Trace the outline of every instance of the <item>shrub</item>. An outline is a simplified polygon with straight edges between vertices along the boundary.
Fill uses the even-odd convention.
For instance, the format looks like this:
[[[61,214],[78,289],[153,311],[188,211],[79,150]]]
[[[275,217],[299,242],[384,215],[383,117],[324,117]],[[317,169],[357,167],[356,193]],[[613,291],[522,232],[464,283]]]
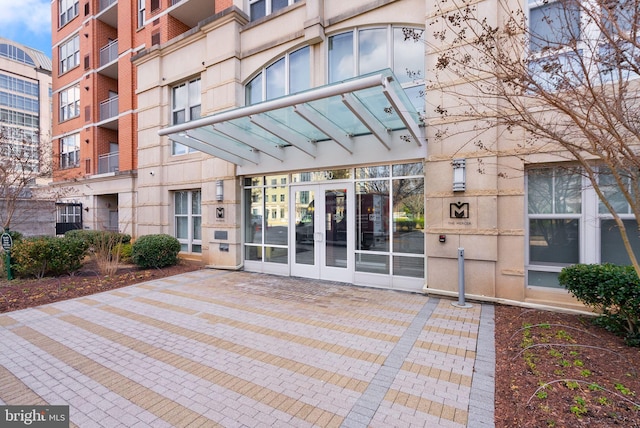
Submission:
[[[132,260],[132,243],[119,243],[113,248],[112,252],[112,256],[115,257],[118,255],[121,261],[125,263],[130,263]]]
[[[117,232],[96,230],[92,230],[76,229],[77,230],[72,230],[65,233],[65,237],[71,237],[84,240],[91,246],[95,246],[100,242],[104,242],[105,239],[114,240],[124,243],[128,243],[132,240],[130,235]]]
[[[96,262],[98,269],[102,275],[112,275],[116,273],[120,262],[120,244],[131,242],[131,236],[127,234],[123,234],[118,232],[97,230],[83,230],[79,229],[66,232],[64,237],[70,237],[84,241],[88,244],[90,253]]]
[[[69,274],[79,269],[82,265],[82,261],[86,254],[88,246],[83,240],[65,237],[61,238],[44,236],[40,237],[26,238],[15,243],[12,249],[12,267],[18,276],[25,277],[34,276],[40,279],[46,275],[54,275]]]
[[[178,254],[181,248],[179,241],[174,237],[164,234],[158,234],[154,235],[146,235],[139,238],[134,242],[132,249],[132,259],[134,263],[143,268],[159,268],[174,265],[178,263]]]
[[[559,283],[569,290],[579,301],[592,308],[602,316],[597,319],[597,323],[608,330],[625,338],[626,343],[632,346],[640,346],[640,280],[632,266],[619,266],[611,264],[591,265],[579,264],[564,268],[559,275]]]

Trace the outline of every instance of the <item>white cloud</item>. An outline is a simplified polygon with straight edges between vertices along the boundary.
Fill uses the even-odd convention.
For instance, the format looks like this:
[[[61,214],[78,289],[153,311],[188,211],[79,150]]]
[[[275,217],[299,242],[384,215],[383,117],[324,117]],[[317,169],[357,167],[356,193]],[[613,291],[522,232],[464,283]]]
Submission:
[[[0,0],[0,26],[3,32],[14,34],[27,31],[36,35],[48,34],[51,30],[51,4],[49,0],[23,0],[19,1],[13,0]]]

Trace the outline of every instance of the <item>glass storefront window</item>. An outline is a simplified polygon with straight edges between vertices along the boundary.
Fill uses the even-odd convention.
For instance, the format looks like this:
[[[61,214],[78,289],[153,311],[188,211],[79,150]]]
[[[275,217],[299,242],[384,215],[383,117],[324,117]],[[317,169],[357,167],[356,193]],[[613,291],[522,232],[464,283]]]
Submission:
[[[375,166],[359,168],[356,168],[356,175],[355,173],[357,179],[363,179],[376,178],[389,177],[390,171],[390,167],[387,165],[383,166]]]
[[[393,275],[412,277],[419,278],[424,278],[424,257],[411,257],[393,256]]]
[[[393,199],[393,252],[406,253],[424,254],[424,179],[420,178],[414,179],[394,179],[392,195]]]
[[[379,251],[389,251],[389,180],[376,180],[372,181],[356,182],[356,250]]]

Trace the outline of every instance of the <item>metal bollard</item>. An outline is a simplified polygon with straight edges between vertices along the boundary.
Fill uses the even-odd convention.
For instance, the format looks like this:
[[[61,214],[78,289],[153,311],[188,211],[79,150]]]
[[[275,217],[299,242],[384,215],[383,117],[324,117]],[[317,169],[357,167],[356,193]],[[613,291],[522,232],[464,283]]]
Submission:
[[[465,286],[464,263],[464,248],[458,248],[458,302],[452,302],[452,305],[459,308],[470,308],[474,306],[465,302]]]

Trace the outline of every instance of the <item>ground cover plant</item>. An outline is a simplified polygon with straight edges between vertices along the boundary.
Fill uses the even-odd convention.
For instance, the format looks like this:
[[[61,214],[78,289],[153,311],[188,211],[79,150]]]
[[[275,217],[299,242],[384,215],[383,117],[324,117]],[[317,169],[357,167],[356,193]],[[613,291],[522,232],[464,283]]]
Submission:
[[[626,345],[624,339],[593,323],[594,317],[503,306],[496,306],[496,427],[640,427],[640,349]]]

